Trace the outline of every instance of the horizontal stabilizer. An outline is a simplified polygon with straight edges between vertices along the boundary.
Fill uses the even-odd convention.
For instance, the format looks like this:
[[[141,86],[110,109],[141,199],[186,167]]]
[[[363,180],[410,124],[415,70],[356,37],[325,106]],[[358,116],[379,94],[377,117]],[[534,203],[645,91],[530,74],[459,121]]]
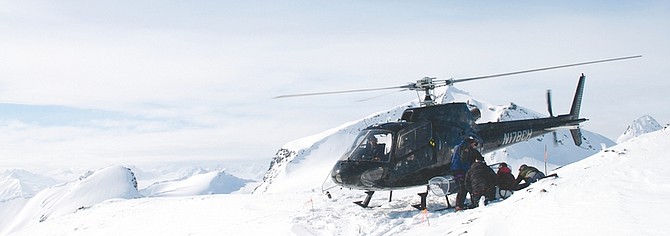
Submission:
[[[571,135],[576,146],[580,146],[582,143],[582,137],[581,130],[578,128],[574,129],[570,129]]]
[[[566,125],[554,127],[547,128],[544,130],[553,131],[568,129],[578,129],[579,127],[579,125],[575,125],[577,124],[573,125]]]

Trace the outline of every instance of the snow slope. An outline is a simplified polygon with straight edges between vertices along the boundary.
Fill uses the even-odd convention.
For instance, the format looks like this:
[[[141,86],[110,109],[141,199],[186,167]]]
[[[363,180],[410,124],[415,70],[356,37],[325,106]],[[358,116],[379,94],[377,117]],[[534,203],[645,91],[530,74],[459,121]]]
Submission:
[[[291,192],[307,189],[318,190],[332,182],[328,179],[329,173],[335,163],[352,143],[359,131],[373,124],[382,122],[397,121],[406,108],[418,106],[417,100],[391,109],[387,111],[379,112],[358,121],[351,122],[330,130],[286,144],[277,153],[272,161],[270,168],[264,177],[263,182],[254,192],[259,193],[266,192],[270,193]],[[616,143],[602,136],[583,129],[583,145],[575,146],[568,130],[558,130],[557,135],[557,142],[553,142],[553,135],[549,134],[506,148],[485,155],[487,163],[506,162],[513,167],[517,167],[524,163],[544,169],[545,147],[547,150],[547,171],[580,160],[601,150],[601,146],[610,146]],[[505,105],[492,105],[474,98],[467,93],[450,85],[446,90],[439,91],[437,101],[441,103],[458,102],[464,102],[481,110],[482,116],[478,123],[536,118],[544,116],[513,103]],[[309,181],[296,181],[299,176],[311,176]],[[299,166],[307,165],[312,168],[295,168]]]
[[[418,197],[412,191],[395,193],[391,202],[384,196],[374,197],[371,204],[380,207],[364,209],[350,203],[363,195],[354,191],[337,193],[330,199],[309,190],[291,193],[245,194],[224,194],[186,197],[123,199],[103,202],[71,214],[50,217],[42,222],[35,223],[11,235],[269,235],[464,235],[524,235],[531,234],[556,235],[670,235],[670,225],[664,223],[670,207],[665,198],[670,192],[670,175],[665,164],[669,156],[670,130],[666,129],[646,134],[632,140],[606,149],[575,163],[567,165],[555,171],[561,177],[542,180],[502,201],[497,201],[482,207],[459,212],[448,210],[436,211],[445,206],[444,199],[429,194],[428,211],[421,212],[408,205],[418,203]],[[310,168],[310,165],[295,165],[294,168]]]
[[[107,200],[117,198],[128,199],[140,197],[137,187],[137,183],[133,173],[127,168],[120,166],[112,166],[92,172],[88,172],[77,181],[55,186],[41,191],[25,203],[20,212],[10,222],[2,222],[3,226],[0,229],[4,229],[5,233],[30,225],[45,221],[52,217],[60,217],[92,206]]]

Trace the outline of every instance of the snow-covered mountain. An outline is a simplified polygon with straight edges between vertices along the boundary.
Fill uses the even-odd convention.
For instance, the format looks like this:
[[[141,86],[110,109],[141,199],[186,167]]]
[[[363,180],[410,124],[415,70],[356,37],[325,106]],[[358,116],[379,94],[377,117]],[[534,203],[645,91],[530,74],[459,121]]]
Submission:
[[[276,154],[267,173],[263,179],[263,183],[256,188],[255,193],[268,192],[290,192],[307,189],[318,189],[329,181],[328,176],[334,164],[352,143],[359,131],[373,124],[378,123],[398,120],[406,108],[418,106],[418,102],[414,101],[393,108],[387,111],[379,112],[358,121],[347,123],[333,129],[308,137],[291,142],[283,146]],[[580,160],[601,150],[602,146],[611,146],[615,144],[612,140],[598,134],[583,130],[583,142],[581,146],[575,146],[568,130],[558,130],[555,143],[552,134],[547,134],[532,140],[495,151],[485,155],[487,163],[506,162],[513,167],[528,164],[543,169],[546,149],[547,157],[547,171],[559,167]],[[466,92],[450,86],[445,90],[439,91],[438,102],[442,103],[457,102],[465,102],[471,106],[476,106],[481,110],[482,116],[478,123],[525,119],[544,117],[543,115],[512,103],[500,106],[487,103],[474,98]],[[312,176],[309,181],[295,181],[296,176]],[[311,168],[295,168],[306,164]]]
[[[232,193],[239,190],[251,181],[235,177],[223,171],[219,171],[217,172],[211,172],[194,175],[188,178],[155,183],[140,191],[144,197],[165,197],[186,196],[190,196],[214,194],[225,194]]]
[[[649,115],[645,115],[635,120],[628,126],[626,130],[622,135],[617,138],[617,143],[622,143],[631,139],[647,133],[652,132],[659,130],[663,128],[654,118]]]
[[[46,188],[54,185],[58,183],[58,181],[52,178],[32,173],[25,170],[17,169],[7,170],[0,174],[0,202],[4,202],[18,198],[30,198],[40,191]]]
[[[130,169],[120,166],[112,166],[102,169],[89,172],[82,176],[76,181],[48,188],[39,192],[33,197],[29,199],[11,221],[2,223],[2,232],[7,233],[23,227],[45,221],[52,217],[58,217],[76,212],[111,199],[130,199],[140,197],[137,187],[137,182],[133,173]]]
[[[361,191],[350,191],[337,194],[331,199],[307,189],[290,193],[262,194],[223,194],[202,196],[129,199],[103,202],[89,208],[66,215],[50,217],[43,222],[29,225],[11,235],[279,235],[495,235],[499,236],[537,234],[550,235],[670,235],[670,225],[664,223],[670,206],[665,199],[669,193],[670,175],[666,167],[669,156],[670,129],[666,128],[608,148],[584,159],[555,170],[559,177],[542,180],[504,200],[495,201],[488,205],[464,211],[438,210],[446,206],[445,198],[428,194],[428,211],[419,211],[409,205],[418,203],[415,189],[394,192],[392,201],[383,196],[374,197],[371,204],[379,207],[364,209],[350,202],[363,198]],[[303,162],[291,165],[293,169],[309,169],[311,163]],[[314,176],[296,176],[295,181],[306,181]]]
[[[38,222],[42,222],[50,218],[70,214],[90,207],[99,203],[116,199],[124,199],[148,197],[173,197],[252,192],[250,190],[258,184],[252,180],[243,179],[229,174],[222,170],[211,172],[208,168],[189,166],[173,169],[163,166],[164,170],[173,170],[168,175],[181,176],[176,179],[156,182],[138,191],[138,182],[135,173],[129,168],[118,166],[112,166],[98,170],[87,172],[75,181],[56,185],[57,181],[47,177],[41,176],[22,170],[13,170],[3,173],[2,187],[3,199],[0,203],[0,234],[10,232]],[[151,174],[152,171],[142,171],[143,177],[150,179],[157,177]]]

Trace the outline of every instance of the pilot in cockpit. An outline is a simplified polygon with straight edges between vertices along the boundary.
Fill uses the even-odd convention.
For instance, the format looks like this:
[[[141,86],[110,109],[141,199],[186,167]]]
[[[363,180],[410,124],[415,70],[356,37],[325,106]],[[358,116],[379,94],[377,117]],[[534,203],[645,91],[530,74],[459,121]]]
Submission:
[[[385,144],[379,144],[377,143],[378,141],[376,137],[372,136],[368,139],[367,150],[367,155],[366,155],[370,160],[377,161],[386,160],[385,151]]]

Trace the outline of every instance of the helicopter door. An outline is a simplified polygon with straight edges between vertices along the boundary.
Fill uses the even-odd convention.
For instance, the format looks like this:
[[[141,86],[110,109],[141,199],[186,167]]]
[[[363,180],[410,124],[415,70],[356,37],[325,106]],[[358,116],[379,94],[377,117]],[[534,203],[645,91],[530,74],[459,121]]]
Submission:
[[[419,122],[414,125],[400,131],[398,135],[398,147],[395,153],[398,160],[397,167],[404,165],[420,165],[429,162],[432,158],[433,152],[430,143],[432,136],[431,122]]]

